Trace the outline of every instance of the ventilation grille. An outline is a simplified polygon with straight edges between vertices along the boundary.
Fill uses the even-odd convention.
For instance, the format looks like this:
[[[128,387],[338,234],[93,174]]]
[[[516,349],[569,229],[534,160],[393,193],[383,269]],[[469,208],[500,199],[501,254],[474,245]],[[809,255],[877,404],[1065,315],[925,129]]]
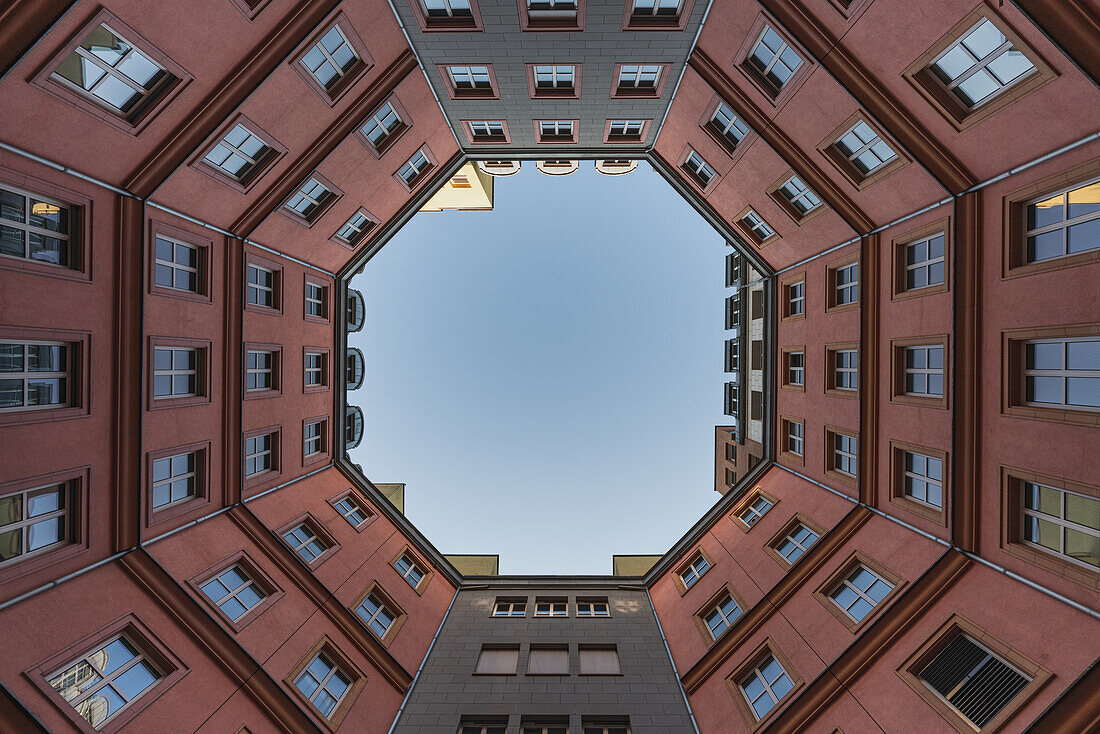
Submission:
[[[921,671],[920,677],[947,700],[956,710],[979,729],[986,726],[1031,680],[964,634],[960,634]]]

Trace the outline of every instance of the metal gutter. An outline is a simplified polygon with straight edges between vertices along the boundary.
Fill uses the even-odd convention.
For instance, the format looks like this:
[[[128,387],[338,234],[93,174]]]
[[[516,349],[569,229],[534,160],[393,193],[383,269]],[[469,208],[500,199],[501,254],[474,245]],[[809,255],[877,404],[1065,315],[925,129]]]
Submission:
[[[665,649],[676,680],[691,721],[694,730],[696,734],[701,734],[681,679],[679,674],[664,632],[651,598],[648,588],[646,588],[645,592]]]
[[[426,651],[403,699],[395,718],[388,731],[388,734],[393,734],[394,731],[420,676],[423,669],[431,653],[443,627],[447,620],[454,603],[458,595],[458,591],[456,590],[440,623]]]

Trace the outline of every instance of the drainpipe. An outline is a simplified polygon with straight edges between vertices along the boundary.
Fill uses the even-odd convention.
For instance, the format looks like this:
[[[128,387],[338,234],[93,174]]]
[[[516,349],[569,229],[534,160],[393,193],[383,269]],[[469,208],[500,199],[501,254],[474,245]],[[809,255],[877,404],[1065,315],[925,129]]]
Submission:
[[[663,628],[656,613],[648,587],[645,591],[656,623],[673,670],[676,681],[689,715],[695,734],[701,734],[692,710],[685,690],[683,686],[664,633]]]

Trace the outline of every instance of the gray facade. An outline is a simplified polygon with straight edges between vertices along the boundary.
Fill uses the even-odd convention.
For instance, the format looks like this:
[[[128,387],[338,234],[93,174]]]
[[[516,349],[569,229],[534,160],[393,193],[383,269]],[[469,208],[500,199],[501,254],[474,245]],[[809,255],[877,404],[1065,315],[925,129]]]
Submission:
[[[537,588],[527,585],[490,585],[460,590],[399,718],[394,734],[456,734],[464,724],[487,722],[508,727],[507,734],[518,734],[526,724],[568,724],[570,733],[582,732],[582,726],[628,720],[631,734],[694,734],[695,730],[646,592],[636,587],[627,589],[612,582],[606,585],[559,585]],[[510,650],[516,651],[514,673],[477,673],[483,650],[496,650],[511,666]],[[541,664],[535,658],[560,647],[568,649],[568,674],[531,672]],[[535,617],[538,600],[566,600],[567,617]],[[592,662],[592,649],[604,671],[611,648],[617,655],[620,674],[591,674],[580,667]],[[609,617],[578,617],[578,601],[606,600]],[[497,600],[523,601],[523,616],[493,617]]]

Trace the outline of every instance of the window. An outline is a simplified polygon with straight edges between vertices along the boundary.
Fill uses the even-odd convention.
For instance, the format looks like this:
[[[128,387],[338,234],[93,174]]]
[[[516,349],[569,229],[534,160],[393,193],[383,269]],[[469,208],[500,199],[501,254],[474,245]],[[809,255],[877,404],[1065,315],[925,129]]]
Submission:
[[[464,716],[459,728],[458,734],[506,734],[508,717],[479,717],[475,720]]]
[[[353,390],[358,389],[362,385],[365,374],[365,363],[362,353],[358,348],[350,347],[347,351],[346,356],[345,375],[347,390]]]
[[[604,717],[588,717],[582,717],[582,730],[583,734],[631,734],[631,730],[629,724],[629,718],[626,717],[613,719],[608,719]]]
[[[503,136],[503,123],[500,121],[473,121],[469,123],[471,131],[474,138],[484,138],[499,137]]]
[[[169,94],[182,88],[186,74],[125,25],[105,11],[101,11],[85,29],[83,37],[51,71],[48,80],[65,92],[64,96],[79,102],[79,106],[105,119],[113,119],[121,127],[137,132],[168,100]]]
[[[197,348],[156,347],[153,351],[153,399],[168,398],[195,397],[202,392],[201,379],[203,356]]]
[[[540,120],[535,123],[537,135],[537,142],[542,143],[549,143],[556,142],[573,143],[577,142],[578,126],[578,121],[572,120]]]
[[[711,640],[716,640],[730,628],[743,613],[743,609],[728,591],[723,591],[715,602],[701,615],[707,631]]]
[[[716,178],[716,172],[702,157],[690,149],[682,166],[683,170],[687,173],[690,179],[705,191],[709,188]]]
[[[205,583],[201,587],[203,592],[230,620],[235,622],[258,606],[268,596],[259,584],[251,578],[244,568],[238,565],[233,565]]]
[[[657,98],[661,95],[668,72],[666,64],[617,64],[615,68],[615,86],[612,91],[612,98],[628,97],[633,98]]]
[[[943,392],[943,348],[939,346],[911,346],[905,347],[904,388],[906,394],[925,396],[941,396]]]
[[[751,129],[733,110],[729,105],[722,101],[718,101],[712,113],[704,126],[721,144],[731,152],[735,151],[749,134]]]
[[[253,305],[272,310],[280,309],[279,277],[282,272],[251,263],[248,265],[247,282],[247,301],[249,305]]]
[[[568,617],[567,603],[566,599],[562,598],[536,598],[534,617]]]
[[[1007,541],[1004,547],[1010,552],[1065,577],[1094,588],[1100,585],[1100,497],[1097,488],[1017,470],[1003,469],[1002,473],[1005,497],[1002,538]]]
[[[80,269],[80,251],[77,240],[81,215],[78,207],[71,207],[49,198],[24,192],[4,184],[0,189],[0,255],[40,263],[75,269]]]
[[[773,99],[788,84],[803,62],[799,54],[771,27],[765,24],[742,66],[751,72],[751,77],[757,79]]]
[[[258,133],[242,122],[238,122],[202,157],[203,163],[218,173],[240,183],[245,183],[256,177],[276,155],[275,149]]]
[[[580,675],[621,675],[620,661],[615,646],[602,647],[581,645],[579,649]]]
[[[776,231],[758,214],[750,206],[735,221],[752,242],[760,246],[768,244],[778,238]]]
[[[406,553],[401,555],[393,564],[393,566],[412,588],[417,589],[425,577],[425,573],[421,567],[413,560],[409,554]]]
[[[532,99],[543,98],[578,98],[580,93],[580,80],[581,68],[575,65],[529,64],[527,69],[529,92]]]
[[[304,355],[304,384],[306,388],[315,387],[322,387],[326,385],[327,380],[326,359],[327,355],[322,352],[314,352],[306,351]]]
[[[183,503],[203,494],[201,483],[204,477],[203,456],[198,450],[175,455],[155,458],[152,462],[151,505],[154,512]]]
[[[532,647],[529,654],[527,674],[532,675],[540,674],[569,675],[569,653],[566,647],[551,647],[544,648]]]
[[[152,659],[136,636],[127,631],[113,637],[55,672],[46,676],[48,684],[74,709],[77,716],[85,720],[95,729],[101,729],[166,677],[166,670]]]
[[[661,17],[674,17],[679,15],[681,7],[681,0],[631,0],[630,4],[631,10],[631,15],[644,18]]]
[[[495,603],[492,614],[493,617],[526,617],[526,599],[502,599],[498,598]]]
[[[645,138],[648,131],[649,120],[608,120],[605,142],[642,142]]]
[[[246,354],[246,390],[251,392],[264,391],[274,391],[276,387],[277,355],[272,351],[255,351],[249,350]]]
[[[805,275],[799,275],[797,279],[783,284],[784,300],[784,308],[783,319],[805,317]]]
[[[492,68],[488,65],[449,65],[439,67],[447,84],[447,89],[451,97],[456,99],[465,98],[489,98],[494,99],[499,97]]]
[[[707,559],[701,552],[697,552],[686,565],[677,571],[677,577],[680,581],[683,587],[682,591],[689,589],[708,571],[711,565]]]
[[[488,144],[497,143],[506,144],[510,142],[506,120],[472,120],[470,121],[462,121],[462,125],[471,144]],[[472,188],[467,175],[463,174],[455,174],[450,181],[451,186],[455,188]]]
[[[922,516],[931,521],[943,526],[947,525],[945,484],[947,456],[944,452],[893,441],[890,444],[891,480],[891,501],[906,510]]]
[[[521,26],[523,31],[562,31],[583,30],[584,14],[584,4],[582,0],[578,8],[578,0],[518,0]]]
[[[606,598],[600,598],[596,599],[577,599],[577,617],[610,617],[609,605]]]
[[[785,565],[792,565],[799,560],[820,537],[820,532],[812,528],[804,522],[797,519],[783,532],[777,542],[773,542],[770,546]]]
[[[843,306],[857,305],[859,300],[859,262],[849,262],[838,266],[829,270],[829,278],[831,286],[831,307],[835,308]]]
[[[569,734],[569,717],[529,717],[525,716],[521,718],[520,734]]]
[[[265,433],[245,439],[245,472],[246,478],[254,477],[277,470],[277,459],[276,455],[277,437],[275,433]]]
[[[804,383],[805,367],[805,354],[801,347],[796,350],[791,350],[784,347],[783,356],[783,386],[803,390],[805,385]]]
[[[837,394],[850,397],[858,390],[858,350],[855,346],[841,345],[834,346],[826,345],[827,368],[829,372],[826,391],[829,394]]]
[[[303,458],[309,458],[318,456],[326,453],[325,439],[327,431],[327,421],[320,420],[305,423],[303,430]]]
[[[0,568],[5,568],[29,557],[49,552],[74,542],[77,514],[75,480],[25,490],[0,496]]]
[[[369,212],[361,208],[347,220],[336,233],[333,238],[338,243],[350,247],[354,247],[371,232],[377,224],[376,220]]]
[[[358,133],[367,144],[368,149],[377,157],[381,156],[401,135],[409,126],[405,121],[404,110],[398,106],[396,100],[391,98],[372,113],[358,129]]]
[[[905,290],[912,290],[944,284],[945,270],[945,236],[942,232],[935,235],[918,240],[905,246]]]
[[[1091,325],[1054,328],[1004,333],[1004,412],[1010,415],[1093,425],[1097,424],[1097,412],[1100,408],[1100,328]]]
[[[155,239],[155,251],[154,274],[155,285],[159,287],[200,294],[205,283],[202,273],[203,264],[202,260],[203,250],[196,246],[157,235]]]
[[[626,0],[622,25],[623,30],[639,31],[656,30],[680,31],[685,29],[693,6],[693,0]]]
[[[319,537],[311,523],[301,522],[283,534],[284,540],[297,555],[308,565],[312,564],[330,549],[329,543]]]
[[[0,340],[0,412],[28,411],[74,405],[74,386],[75,345],[65,342]]]
[[[320,320],[327,320],[328,309],[327,304],[328,299],[327,294],[328,289],[325,285],[313,282],[307,280],[305,284],[305,313],[307,317],[313,317]]]
[[[794,222],[801,225],[810,220],[825,209],[820,197],[797,175],[789,171],[768,189],[767,193]]]
[[[363,417],[362,410],[358,406],[350,405],[347,410],[345,421],[345,449],[356,448],[361,442],[363,434]]]
[[[740,369],[740,343],[739,339],[726,339],[725,366],[725,372],[730,373],[737,373]]]
[[[826,138],[817,148],[857,189],[866,188],[906,164],[908,160],[900,156],[896,148],[886,141],[884,135],[858,112]]]
[[[891,361],[894,372],[891,401],[933,407],[946,408],[947,365],[946,360],[949,356],[946,335],[934,337],[918,337],[892,341]]]
[[[481,20],[475,0],[408,0],[422,31],[428,32],[443,31],[481,31]]]
[[[894,588],[893,584],[880,576],[874,571],[861,563],[845,576],[828,595],[829,599],[847,616],[855,623],[863,621],[867,616]]]
[[[398,171],[396,175],[406,188],[410,190],[425,180],[429,172],[434,169],[435,163],[426,147],[415,153]]]
[[[738,509],[734,511],[734,515],[746,531],[756,525],[759,521],[775,504],[775,500],[770,496],[758,490],[749,497]]]
[[[295,220],[306,225],[310,225],[319,219],[329,206],[337,200],[341,194],[334,186],[315,173],[285,202],[281,210]]]
[[[315,35],[307,43],[303,52],[298,55],[292,63],[294,70],[319,97],[331,108],[374,63],[345,15],[341,12],[337,14],[335,21]]]
[[[782,419],[783,431],[783,453],[792,455],[787,457],[801,461],[804,455],[804,425],[801,421],[785,418]]]
[[[519,647],[506,647],[502,648],[482,647],[475,670],[475,674],[506,675],[514,675],[517,671]]]
[[[356,607],[356,613],[360,618],[365,626],[377,637],[381,640],[385,640],[401,615],[393,611],[379,593],[373,592],[367,594]]]
[[[1067,171],[1063,171],[1010,194],[1004,199],[1008,216],[1005,228],[1003,271],[1004,277],[1016,277],[1100,261],[1100,161],[1091,161]]]
[[[330,500],[337,512],[353,527],[360,530],[368,524],[376,516],[369,510],[364,508],[360,501],[353,496],[350,490],[346,494],[335,501]]]
[[[774,654],[766,648],[766,654],[747,671],[737,678],[737,686],[747,705],[751,717],[750,721],[754,723],[763,719],[795,688],[795,682]]]
[[[841,479],[853,479],[857,476],[858,456],[856,436],[832,430],[826,430],[827,448],[827,462],[826,471]]]
[[[325,719],[330,719],[351,688],[353,677],[341,669],[331,654],[326,651],[321,651],[315,655],[305,668],[297,676],[294,681],[295,687]]]

